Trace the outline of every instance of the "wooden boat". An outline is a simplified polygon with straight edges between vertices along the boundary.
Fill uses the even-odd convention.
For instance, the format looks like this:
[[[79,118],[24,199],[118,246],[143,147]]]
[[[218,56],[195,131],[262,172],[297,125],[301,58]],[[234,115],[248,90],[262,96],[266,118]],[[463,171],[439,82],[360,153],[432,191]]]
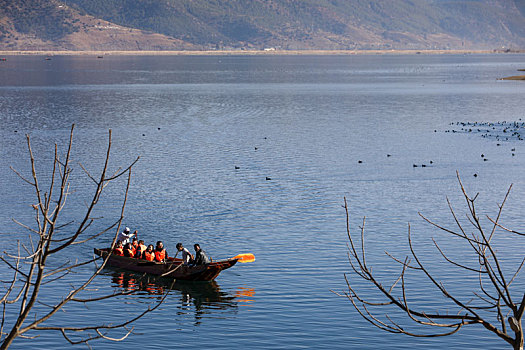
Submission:
[[[209,281],[213,280],[218,276],[220,272],[235,265],[239,259],[237,258],[232,258],[218,261],[214,261],[206,265],[192,266],[184,265],[181,259],[169,257],[167,262],[146,261],[146,260],[121,256],[112,254],[107,261],[108,266],[118,267],[132,271],[151,274],[180,280],[201,281]],[[104,259],[108,256],[110,249],[106,248],[98,249],[94,247],[94,253]]]

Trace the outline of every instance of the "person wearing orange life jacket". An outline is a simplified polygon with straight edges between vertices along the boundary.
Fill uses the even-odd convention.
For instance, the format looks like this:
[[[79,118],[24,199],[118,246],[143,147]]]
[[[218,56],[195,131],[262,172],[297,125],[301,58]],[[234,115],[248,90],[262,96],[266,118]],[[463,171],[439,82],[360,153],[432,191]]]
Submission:
[[[164,249],[162,241],[158,241],[157,244],[155,251],[155,260],[159,262],[164,262],[168,257],[167,251]]]
[[[143,240],[139,240],[136,248],[135,257],[138,258],[142,258],[144,251],[146,251],[147,247],[144,243],[144,241]]]
[[[122,243],[121,241],[117,241],[116,245],[114,249],[113,254],[120,256],[124,256],[124,253]]]
[[[135,257],[138,245],[138,242],[136,237],[135,236],[132,240],[131,245],[131,247],[133,251],[133,256]]]
[[[142,255],[142,259],[144,259],[148,261],[154,261],[155,259],[155,252],[153,247],[154,246],[150,244],[143,253]]]
[[[131,244],[129,243],[127,243],[124,247],[124,256],[129,257],[134,257],[134,251]]]

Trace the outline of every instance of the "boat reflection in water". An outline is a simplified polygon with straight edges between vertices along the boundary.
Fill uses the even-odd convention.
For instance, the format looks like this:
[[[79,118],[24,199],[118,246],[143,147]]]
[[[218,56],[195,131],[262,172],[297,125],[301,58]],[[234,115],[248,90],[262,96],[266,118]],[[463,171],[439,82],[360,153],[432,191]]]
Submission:
[[[107,275],[111,276],[112,284],[125,292],[136,291],[141,298],[145,297],[149,299],[154,298],[160,300],[166,292],[170,291],[170,295],[166,301],[179,297],[179,301],[177,315],[187,315],[194,314],[194,325],[199,325],[204,317],[228,317],[227,314],[236,314],[238,307],[244,304],[250,304],[254,302],[255,291],[253,288],[239,287],[235,291],[231,292],[223,291],[216,281],[203,282],[183,281],[173,281],[172,279],[160,278],[154,276],[137,274],[126,271],[112,269],[112,271],[108,271]]]
[[[253,297],[255,296],[255,292],[254,288],[238,287],[239,288],[235,291],[235,295],[237,298],[237,302],[242,303],[253,303],[254,301]]]

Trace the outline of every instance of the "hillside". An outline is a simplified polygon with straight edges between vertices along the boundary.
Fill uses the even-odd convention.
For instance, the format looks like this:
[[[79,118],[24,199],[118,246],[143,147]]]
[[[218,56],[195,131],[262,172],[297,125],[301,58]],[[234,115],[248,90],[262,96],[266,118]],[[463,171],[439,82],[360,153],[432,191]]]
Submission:
[[[81,15],[75,10],[56,0],[9,0],[0,2],[0,50],[170,50],[195,49],[194,45],[160,34],[118,25],[87,15]]]
[[[254,0],[34,0],[7,0],[0,8],[0,48],[23,49],[36,44],[70,49],[131,50],[228,49],[261,49],[271,47],[286,49],[464,49],[525,48],[525,4],[520,0]]]

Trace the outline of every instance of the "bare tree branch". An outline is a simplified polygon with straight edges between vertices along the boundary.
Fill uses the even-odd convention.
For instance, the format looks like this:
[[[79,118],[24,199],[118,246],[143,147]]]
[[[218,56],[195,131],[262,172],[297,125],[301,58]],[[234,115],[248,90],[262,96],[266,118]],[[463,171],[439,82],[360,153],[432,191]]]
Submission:
[[[19,225],[30,232],[27,245],[19,242],[16,254],[5,252],[0,258],[0,262],[13,271],[13,279],[2,283],[6,289],[0,300],[2,307],[0,330],[0,349],[7,349],[16,338],[29,338],[27,332],[59,331],[70,344],[86,344],[95,339],[105,339],[115,341],[120,341],[131,335],[132,329],[127,329],[128,325],[156,309],[167,298],[168,292],[156,304],[132,318],[115,325],[107,324],[89,325],[81,327],[57,326],[47,326],[46,322],[58,312],[63,311],[66,304],[72,302],[89,303],[132,294],[136,291],[115,292],[88,298],[80,298],[79,294],[84,291],[101,272],[110,257],[93,259],[55,264],[50,263],[53,257],[61,261],[57,254],[77,244],[83,244],[103,235],[116,228],[115,236],[111,235],[111,249],[115,247],[116,238],[122,222],[130,188],[132,168],[140,158],[138,158],[123,170],[119,168],[111,176],[107,176],[112,142],[111,129],[108,134],[108,143],[102,169],[96,177],[91,175],[84,167],[80,165],[89,179],[95,183],[95,188],[81,220],[77,224],[73,219],[63,223],[60,220],[71,192],[69,179],[73,169],[71,168],[74,125],[72,126],[64,157],[60,156],[58,146],[55,144],[52,166],[46,192],[42,191],[42,186],[31,144],[30,136],[26,135],[31,175],[29,180],[17,171],[13,170],[24,182],[32,186],[37,202],[33,204],[35,227],[31,227],[14,220]],[[93,212],[108,184],[125,175],[127,179],[119,219],[96,232],[92,232]],[[82,266],[93,263],[101,259],[95,271],[77,286],[71,286],[56,303],[44,303],[40,298],[41,287],[59,281]],[[106,331],[124,329],[125,335],[118,337],[111,337]],[[43,305],[50,309],[45,312],[33,310],[35,304]],[[71,337],[71,332],[83,335],[79,341]],[[9,305],[19,308],[17,312],[7,312]],[[4,328],[7,323],[11,329],[4,333]],[[14,298],[10,299],[14,291],[18,291]],[[64,235],[65,228],[71,230]],[[30,313],[35,316],[30,318]]]
[[[409,251],[415,264],[411,264],[408,256],[403,260],[385,252],[390,259],[402,265],[402,270],[389,289],[385,288],[372,272],[366,261],[366,249],[364,231],[364,219],[359,234],[361,241],[357,243],[350,230],[349,210],[346,198],[344,200],[348,240],[348,260],[354,275],[369,282],[371,287],[377,291],[384,301],[370,301],[366,299],[371,295],[367,292],[358,292],[352,284],[348,275],[344,275],[348,291],[341,293],[333,292],[339,296],[347,298],[362,318],[379,329],[394,333],[400,333],[416,337],[434,337],[451,335],[457,332],[465,325],[479,324],[512,346],[513,350],[523,350],[523,330],[521,324],[522,317],[525,310],[525,293],[520,304],[513,303],[510,285],[515,281],[525,262],[525,257],[521,258],[519,264],[509,279],[502,266],[493,243],[497,228],[523,236],[519,232],[506,228],[499,224],[506,203],[513,185],[509,187],[494,219],[487,217],[492,224],[489,230],[485,230],[477,213],[476,203],[479,193],[473,197],[469,196],[457,172],[457,179],[467,207],[466,225],[460,221],[448,197],[447,204],[457,228],[451,229],[436,223],[419,213],[424,220],[439,230],[461,239],[476,257],[477,266],[450,258],[433,237],[432,242],[438,254],[444,262],[465,272],[475,274],[479,284],[480,292],[473,290],[469,300],[456,292],[455,288],[447,289],[434,270],[427,269],[416,252],[409,223],[407,235]],[[443,298],[444,304],[450,303],[457,308],[457,314],[450,314],[437,311],[431,313],[412,306],[408,293],[407,273],[409,269],[415,273],[422,273]],[[374,310],[388,308],[404,312],[407,320],[422,327],[450,328],[450,331],[414,332],[405,328],[387,313],[382,321]],[[506,322],[507,318],[512,330],[509,334]],[[361,252],[356,248],[360,244]]]

